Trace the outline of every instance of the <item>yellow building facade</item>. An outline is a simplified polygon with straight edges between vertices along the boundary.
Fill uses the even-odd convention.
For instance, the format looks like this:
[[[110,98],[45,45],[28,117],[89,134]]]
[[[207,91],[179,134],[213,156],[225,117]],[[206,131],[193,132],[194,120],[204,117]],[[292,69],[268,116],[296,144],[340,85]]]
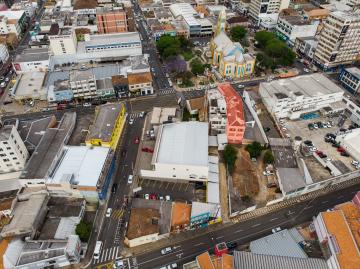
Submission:
[[[95,119],[93,125],[90,126],[88,135],[87,136],[85,142],[87,146],[97,146],[108,147],[115,150],[117,146],[123,130],[126,120],[126,108],[124,103],[113,103],[102,105],[97,107],[95,113]]]

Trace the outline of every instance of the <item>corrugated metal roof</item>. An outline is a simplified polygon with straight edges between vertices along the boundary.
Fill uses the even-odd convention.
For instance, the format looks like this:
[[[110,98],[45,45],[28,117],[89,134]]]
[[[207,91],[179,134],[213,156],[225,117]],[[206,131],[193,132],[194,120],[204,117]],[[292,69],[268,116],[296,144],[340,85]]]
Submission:
[[[237,269],[328,269],[328,267],[325,260],[321,259],[310,258],[302,259],[304,258],[282,257],[270,255],[261,255],[255,254],[248,252],[234,251],[234,268]]]
[[[280,256],[302,258],[307,258],[307,255],[294,239],[291,234],[288,230],[284,230],[277,233],[261,238],[250,243],[250,249],[252,253],[257,254],[271,255]]]
[[[207,202],[209,203],[218,204],[220,203],[219,192],[219,183],[208,182],[207,187]]]

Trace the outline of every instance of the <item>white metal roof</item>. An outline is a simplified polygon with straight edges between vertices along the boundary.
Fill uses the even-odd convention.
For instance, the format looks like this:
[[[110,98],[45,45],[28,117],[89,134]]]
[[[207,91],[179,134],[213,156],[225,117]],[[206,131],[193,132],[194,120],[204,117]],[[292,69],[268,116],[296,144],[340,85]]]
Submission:
[[[188,165],[207,166],[208,164],[208,123],[200,122],[180,122],[176,123],[164,124],[160,130],[157,143],[159,145],[157,150],[156,163]]]
[[[186,3],[177,3],[170,5],[169,9],[175,19],[176,18],[179,16],[188,15],[196,15],[197,13],[196,11],[190,4]]]
[[[214,204],[218,204],[220,203],[219,192],[219,183],[216,183],[208,181],[207,186],[207,202],[210,203]]]
[[[69,147],[66,147],[64,156],[61,161],[58,165],[52,177],[47,180],[48,183],[60,183],[72,179],[77,185],[84,186],[96,186],[101,172],[103,168],[105,161],[109,151],[109,148],[101,147],[73,146]]]

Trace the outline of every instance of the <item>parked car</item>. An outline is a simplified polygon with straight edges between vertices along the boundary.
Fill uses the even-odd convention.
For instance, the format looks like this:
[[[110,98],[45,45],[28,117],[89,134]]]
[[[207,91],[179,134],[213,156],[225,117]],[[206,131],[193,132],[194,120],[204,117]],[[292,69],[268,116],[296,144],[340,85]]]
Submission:
[[[165,255],[172,252],[173,251],[172,247],[167,247],[163,249],[162,248],[161,253],[163,255]]]
[[[115,260],[113,267],[115,269],[123,269],[124,267],[124,262],[121,260]]]
[[[155,194],[150,194],[149,197],[151,200],[157,200],[157,195]]]
[[[272,229],[272,233],[276,233],[282,230],[281,229],[280,227],[277,227]]]
[[[139,137],[136,137],[134,140],[135,145],[136,144],[139,144],[139,140],[140,142]]]
[[[349,157],[350,155],[345,151],[343,152],[341,152],[340,155],[345,157]]]
[[[265,127],[264,130],[265,132],[269,132],[270,130],[270,128],[269,127]]]
[[[117,183],[113,183],[112,188],[112,193],[116,193],[117,189]]]
[[[165,198],[166,201],[171,201],[171,197],[168,195],[166,195]]]
[[[112,212],[112,208],[108,208],[106,212],[106,217],[110,217]]]
[[[140,117],[143,118],[145,114],[145,112],[143,111],[141,112],[140,113]]]
[[[340,147],[337,148],[337,151],[340,152],[345,152],[345,149],[340,146]]]
[[[128,184],[132,184],[133,182],[133,175],[129,175],[128,178],[127,182]]]
[[[238,245],[238,243],[236,242],[227,242],[226,245],[228,249],[233,249],[237,247]]]
[[[352,159],[351,164],[355,166],[359,165],[359,162],[355,160],[353,160]]]
[[[91,107],[93,105],[90,103],[85,103],[84,102],[83,107]]]
[[[144,197],[146,200],[149,200],[149,194],[145,194]]]
[[[134,119],[132,118],[130,118],[129,123],[131,126],[134,122]]]
[[[1,82],[0,85],[1,88],[5,88],[6,86],[6,82]]]

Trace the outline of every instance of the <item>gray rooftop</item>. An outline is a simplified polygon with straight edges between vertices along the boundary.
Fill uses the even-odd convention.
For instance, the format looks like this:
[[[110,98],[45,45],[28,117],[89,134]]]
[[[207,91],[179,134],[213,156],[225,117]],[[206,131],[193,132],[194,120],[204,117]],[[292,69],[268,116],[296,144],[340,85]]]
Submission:
[[[102,35],[103,34],[97,35],[90,35],[90,40],[84,42],[85,47],[93,46],[106,45],[110,45],[113,43],[115,44],[133,42],[139,42],[141,45],[140,37],[138,32],[126,32],[124,33],[118,33]]]
[[[100,139],[103,141],[110,141],[116,120],[124,104],[122,103],[111,103],[103,105],[97,107],[97,113],[93,125],[91,125],[88,136],[87,135],[86,140],[95,139]]]
[[[0,141],[6,141],[8,140],[12,130],[13,126],[11,125],[5,125],[7,126],[3,126],[0,130]]]
[[[360,79],[360,69],[357,67],[353,67],[349,68],[346,68],[345,70],[355,76],[359,79]]]
[[[250,242],[250,251],[255,254],[272,255],[277,256],[281,256],[299,258],[307,258],[307,256],[296,240],[298,240],[298,237],[294,238],[292,234],[287,230],[283,230],[281,231],[267,236],[254,241]]]
[[[18,54],[16,57],[14,62],[27,62],[40,61],[44,61],[49,59],[49,55],[48,48],[33,48],[29,49],[25,49],[22,54]]]
[[[157,163],[177,164],[183,164],[203,166],[208,166],[208,123],[200,122],[180,122],[178,123],[164,124],[158,136],[156,144],[158,145],[156,160]]]
[[[282,16],[278,19],[282,18],[280,19],[286,20],[289,24],[294,25],[310,25],[311,23],[312,22],[308,20],[304,20],[304,18],[302,16],[298,15],[290,15],[286,16]]]
[[[315,74],[299,76],[291,78],[276,80],[269,82],[261,83],[263,90],[263,98],[280,98],[276,96],[281,96],[280,99],[289,97],[289,93],[293,93],[298,95],[302,94],[305,98],[311,98],[323,95],[333,94],[334,93],[343,92],[343,90],[328,78],[324,75],[320,73],[313,73]]]
[[[75,124],[76,118],[76,112],[65,112],[57,128],[51,128],[47,129],[40,142],[31,156],[27,164],[20,177],[22,179],[44,179],[49,172],[49,170],[54,161],[55,158],[72,133]]]
[[[255,254],[248,252],[238,251],[234,251],[234,268],[237,269],[291,269],[328,269],[326,261],[322,259],[310,258],[302,259],[304,258],[283,257],[268,255],[263,255]]]
[[[96,81],[96,85],[98,90],[108,89],[113,88],[113,86],[111,78],[105,78],[97,80]]]

